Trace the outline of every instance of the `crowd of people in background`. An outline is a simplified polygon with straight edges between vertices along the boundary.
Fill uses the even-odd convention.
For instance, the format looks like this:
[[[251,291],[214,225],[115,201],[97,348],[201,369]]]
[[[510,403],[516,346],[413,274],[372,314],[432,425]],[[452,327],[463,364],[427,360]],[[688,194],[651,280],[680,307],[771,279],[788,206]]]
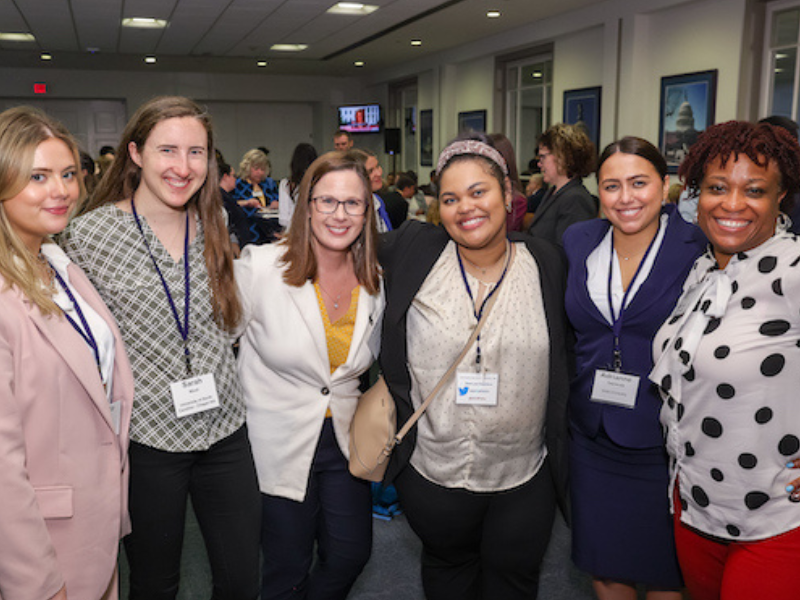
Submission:
[[[286,177],[275,182],[267,147],[248,149],[238,161],[219,152],[208,112],[186,97],[157,97],[138,108],[116,148],[104,147],[94,161],[62,125],[38,110],[19,106],[0,115],[0,597],[87,600],[118,598],[117,551],[122,538],[130,569],[130,599],[174,599],[178,591],[187,502],[190,498],[205,542],[216,599],[345,599],[371,556],[373,504],[387,488],[395,490],[411,527],[422,542],[421,577],[428,600],[534,600],[555,514],[561,509],[572,530],[572,561],[591,576],[598,600],[679,600],[687,589],[693,600],[793,599],[800,588],[800,405],[796,398],[800,331],[800,246],[792,219],[800,192],[798,125],[785,118],[709,125],[689,151],[673,181],[660,150],[642,137],[622,136],[598,153],[582,125],[555,124],[543,132],[522,176],[513,144],[504,134],[463,133],[444,147],[424,186],[415,171],[385,173],[378,157],[343,131],[334,132],[331,151],[300,142],[293,150]],[[391,456],[384,482],[372,485],[349,472],[350,425],[362,392],[380,370],[395,403],[398,429],[434,394],[426,412]],[[594,172],[597,195],[583,183]]]

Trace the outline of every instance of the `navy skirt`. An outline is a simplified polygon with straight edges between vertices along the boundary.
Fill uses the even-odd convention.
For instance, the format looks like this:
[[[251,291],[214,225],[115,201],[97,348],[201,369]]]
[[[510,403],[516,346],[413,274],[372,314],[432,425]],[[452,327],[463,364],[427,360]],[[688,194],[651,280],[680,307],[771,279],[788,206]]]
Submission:
[[[596,578],[631,584],[639,583],[655,590],[678,590],[683,584],[676,555],[668,492],[668,458],[664,448],[632,449],[619,446],[602,433],[596,438],[589,438],[573,429],[570,448],[570,490],[572,510],[572,556],[576,566]]]

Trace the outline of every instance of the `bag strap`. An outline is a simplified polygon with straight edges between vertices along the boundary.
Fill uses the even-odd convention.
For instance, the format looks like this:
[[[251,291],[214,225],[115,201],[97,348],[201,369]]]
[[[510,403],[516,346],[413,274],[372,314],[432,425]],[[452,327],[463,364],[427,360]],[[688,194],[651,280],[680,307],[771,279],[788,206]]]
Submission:
[[[461,352],[434,388],[421,405],[406,422],[395,437],[395,442],[399,444],[424,413],[432,401],[459,365],[477,338],[482,328],[486,321],[491,310],[499,296],[499,291],[490,297],[484,308],[480,319]],[[514,245],[510,243],[510,247],[509,268],[513,255]]]

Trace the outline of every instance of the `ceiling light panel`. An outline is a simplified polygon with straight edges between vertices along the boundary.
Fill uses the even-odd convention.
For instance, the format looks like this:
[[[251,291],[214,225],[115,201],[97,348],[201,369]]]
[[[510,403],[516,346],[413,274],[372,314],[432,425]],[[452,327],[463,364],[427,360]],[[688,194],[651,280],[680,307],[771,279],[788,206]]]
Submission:
[[[72,23],[72,16],[69,9],[69,2],[14,2],[19,8],[21,15],[30,25],[30,29],[26,26],[17,31],[28,31],[35,36],[40,46],[45,47],[50,51],[79,51],[78,39]],[[9,31],[5,22],[1,20],[0,30]]]
[[[34,36],[30,33],[16,32],[0,32],[0,41],[8,42],[13,43],[31,43],[36,41]]]
[[[379,7],[375,5],[366,4],[355,2],[340,2],[328,8],[327,13],[331,14],[344,15],[364,16],[375,12]]]
[[[161,54],[161,50],[159,46],[160,41],[169,27],[156,29],[123,27],[121,23],[117,26],[119,31],[118,51],[124,53],[150,55]],[[122,0],[119,15],[121,19],[138,18],[146,18],[167,21],[178,5],[186,0]]]
[[[280,43],[278,44],[273,44],[270,48],[270,50],[278,52],[300,52],[306,50],[308,46],[304,44]]]
[[[147,17],[134,17],[130,18],[126,18],[122,19],[122,26],[137,29],[162,29],[166,28],[168,24],[167,20]]]

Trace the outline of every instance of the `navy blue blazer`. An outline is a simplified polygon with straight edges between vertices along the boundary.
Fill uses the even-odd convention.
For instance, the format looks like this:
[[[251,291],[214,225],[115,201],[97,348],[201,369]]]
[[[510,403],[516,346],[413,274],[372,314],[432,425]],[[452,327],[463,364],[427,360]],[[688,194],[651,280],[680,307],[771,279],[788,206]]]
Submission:
[[[696,259],[705,249],[707,240],[699,228],[684,221],[672,204],[661,210],[669,215],[665,236],[650,273],[625,311],[621,339],[622,371],[640,376],[636,407],[632,409],[593,402],[590,398],[595,371],[599,368],[607,368],[612,364],[613,341],[612,328],[590,298],[586,284],[587,278],[586,259],[606,235],[610,224],[604,219],[581,222],[569,227],[564,236],[564,248],[567,255],[569,268],[565,303],[568,316],[575,332],[575,374],[570,387],[569,410],[570,426],[593,439],[602,426],[609,437],[619,445],[630,448],[649,448],[663,445],[663,436],[659,421],[659,413],[662,402],[654,386],[647,377],[653,365],[652,342],[658,329],[668,317],[681,294],[683,282]]]

